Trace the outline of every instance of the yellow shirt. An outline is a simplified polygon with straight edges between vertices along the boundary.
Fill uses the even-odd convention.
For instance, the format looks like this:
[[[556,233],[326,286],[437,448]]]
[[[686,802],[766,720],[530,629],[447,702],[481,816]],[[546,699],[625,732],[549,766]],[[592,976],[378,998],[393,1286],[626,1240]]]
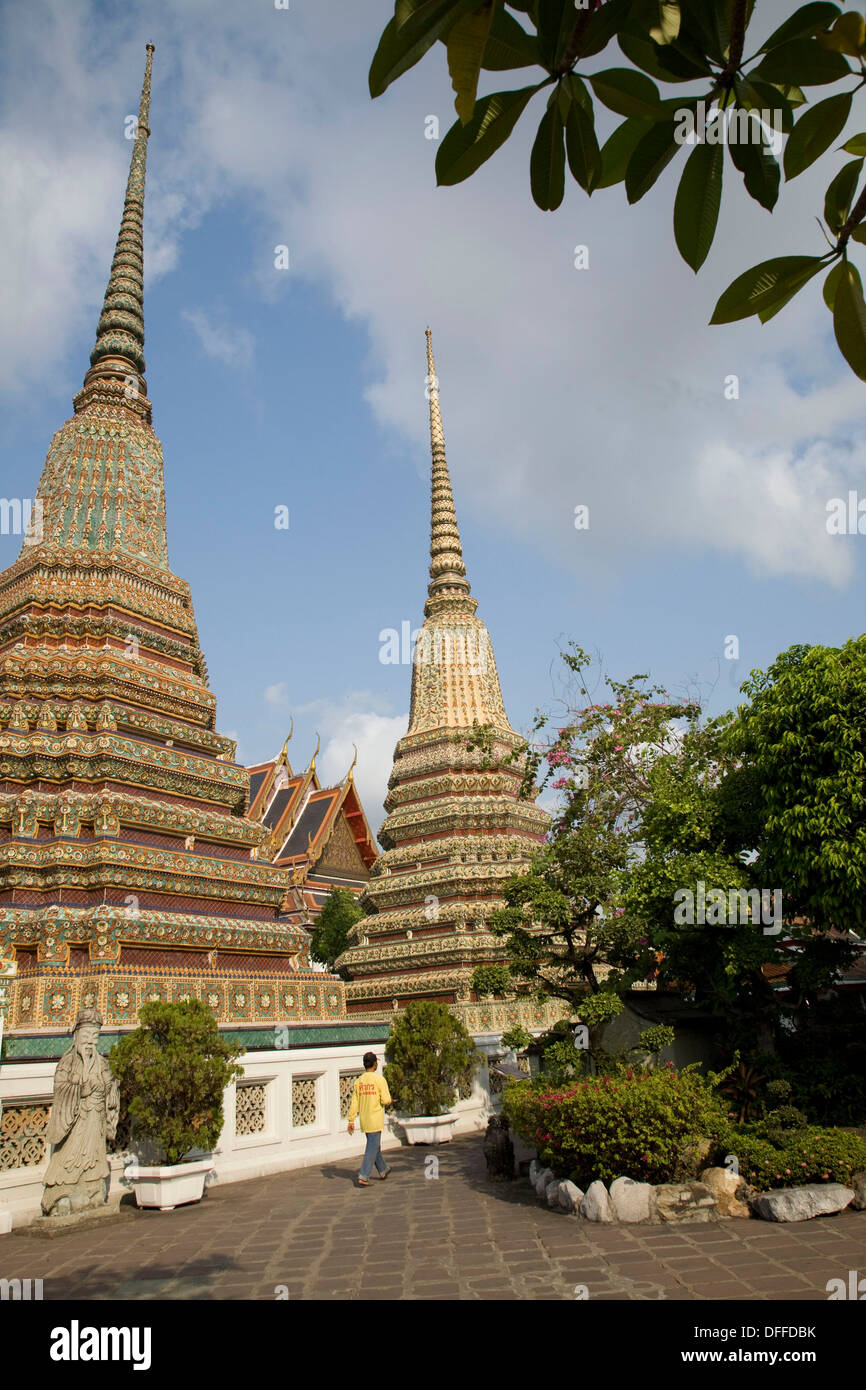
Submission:
[[[366,1071],[363,1075],[358,1077],[354,1084],[352,1099],[347,1121],[352,1122],[360,1112],[360,1129],[365,1133],[382,1131],[384,1127],[384,1105],[391,1103],[391,1097],[385,1078],[376,1071]]]

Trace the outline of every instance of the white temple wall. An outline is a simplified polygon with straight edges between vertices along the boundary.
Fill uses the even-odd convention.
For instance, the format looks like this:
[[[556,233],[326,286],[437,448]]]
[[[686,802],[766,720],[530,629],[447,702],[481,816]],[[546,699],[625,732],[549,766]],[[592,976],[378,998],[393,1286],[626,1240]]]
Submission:
[[[362,1051],[375,1051],[381,1067],[384,1061],[384,1043],[364,1045],[250,1052],[239,1059],[244,1071],[243,1080],[227,1088],[224,1097],[225,1121],[215,1156],[215,1182],[225,1184],[332,1161],[361,1160],[365,1141],[356,1122],[355,1135],[348,1135],[346,1116],[354,1077],[362,1071]],[[34,1127],[48,1116],[56,1062],[11,1062],[0,1065],[0,1102],[7,1108],[7,1122],[23,1113],[21,1107],[34,1105]],[[13,1226],[24,1226],[39,1215],[44,1173],[48,1165],[48,1153],[40,1163],[14,1167],[0,1166],[0,1232],[4,1213],[11,1213]],[[490,1095],[487,1067],[479,1068],[470,1097],[457,1103],[456,1136],[484,1130],[489,1115],[498,1107]],[[110,1199],[118,1200],[125,1193],[123,1156],[111,1158]],[[387,1113],[383,1149],[394,1149],[404,1142],[400,1122]],[[13,1139],[5,1137],[5,1161],[8,1165]]]

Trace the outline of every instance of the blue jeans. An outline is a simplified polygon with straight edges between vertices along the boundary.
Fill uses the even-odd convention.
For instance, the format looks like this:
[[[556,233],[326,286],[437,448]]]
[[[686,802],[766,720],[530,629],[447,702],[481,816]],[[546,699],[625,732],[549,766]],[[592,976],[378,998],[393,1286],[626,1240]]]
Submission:
[[[366,1147],[360,1170],[359,1176],[365,1179],[369,1179],[374,1163],[380,1175],[387,1170],[387,1165],[381,1152],[380,1146],[382,1135],[381,1131],[366,1133]]]

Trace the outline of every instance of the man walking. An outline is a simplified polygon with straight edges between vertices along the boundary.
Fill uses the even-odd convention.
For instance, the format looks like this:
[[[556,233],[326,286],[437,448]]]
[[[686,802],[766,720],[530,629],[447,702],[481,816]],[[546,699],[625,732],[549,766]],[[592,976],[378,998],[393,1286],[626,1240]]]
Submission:
[[[370,1186],[369,1180],[374,1162],[381,1179],[385,1179],[391,1170],[385,1161],[381,1151],[381,1140],[384,1123],[384,1106],[391,1104],[392,1099],[385,1078],[377,1073],[377,1058],[373,1052],[368,1052],[363,1056],[364,1075],[357,1078],[354,1084],[352,1100],[348,1116],[348,1134],[353,1135],[355,1116],[360,1115],[360,1127],[366,1138],[366,1148],[357,1182],[358,1186]]]

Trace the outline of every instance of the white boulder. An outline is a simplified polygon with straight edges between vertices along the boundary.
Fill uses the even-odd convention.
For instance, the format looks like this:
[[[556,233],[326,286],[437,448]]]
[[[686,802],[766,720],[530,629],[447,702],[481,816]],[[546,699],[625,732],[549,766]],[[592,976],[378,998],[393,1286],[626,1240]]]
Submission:
[[[653,1215],[652,1206],[652,1184],[636,1181],[626,1177],[619,1177],[610,1185],[610,1198],[615,1217],[618,1221],[626,1223],[635,1223],[651,1221]]]
[[[614,1222],[614,1217],[608,1192],[601,1180],[596,1180],[591,1183],[584,1196],[580,1208],[580,1215],[591,1221],[610,1223]]]
[[[774,1189],[759,1194],[753,1199],[752,1210],[763,1219],[780,1222],[796,1222],[841,1211],[853,1201],[856,1195],[853,1189],[838,1183],[811,1184],[785,1189]]]

